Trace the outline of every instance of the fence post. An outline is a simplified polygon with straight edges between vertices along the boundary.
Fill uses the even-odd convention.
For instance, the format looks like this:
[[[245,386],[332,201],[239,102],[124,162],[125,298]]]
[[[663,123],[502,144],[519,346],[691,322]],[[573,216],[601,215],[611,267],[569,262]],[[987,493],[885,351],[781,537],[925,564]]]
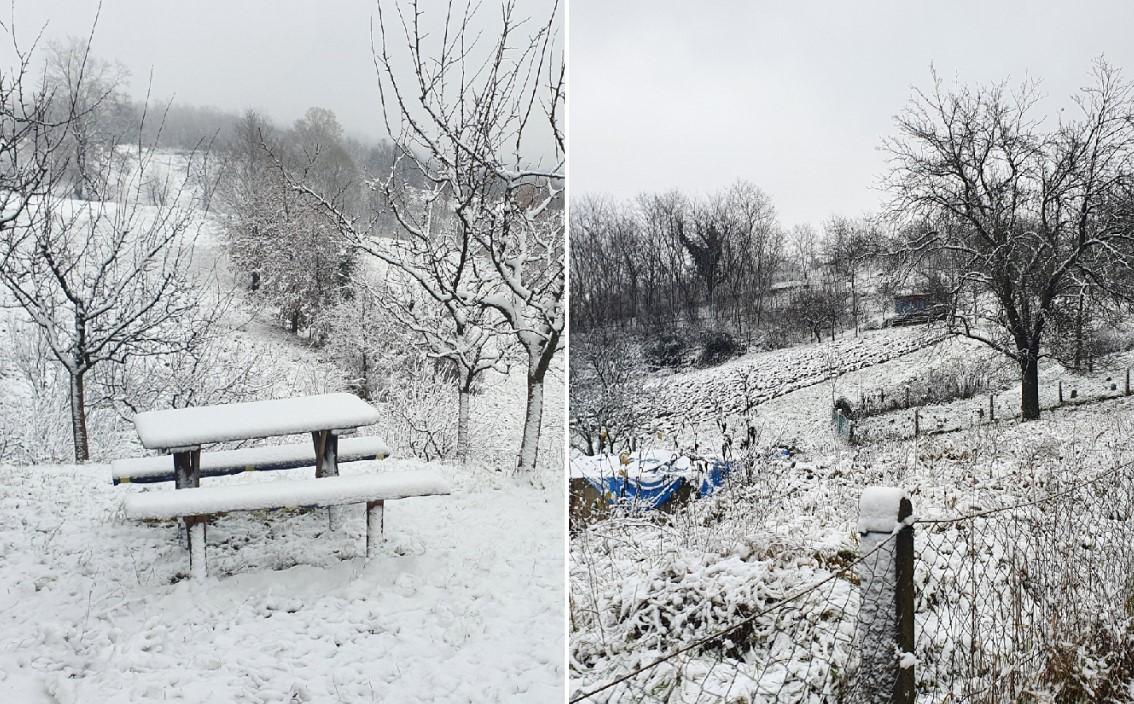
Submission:
[[[913,432],[915,438],[919,435],[919,409],[915,407],[913,418]]]
[[[989,412],[990,422],[995,420],[995,415],[994,406],[995,394],[990,392],[989,399]]]
[[[1126,370],[1125,381],[1124,396],[1131,396],[1131,377],[1130,370],[1129,366]]]
[[[861,560],[855,568],[860,579],[862,599],[857,628],[860,647],[860,665],[856,677],[857,701],[877,703],[911,704],[915,701],[914,642],[914,592],[913,588],[914,538],[912,525],[903,525],[912,515],[912,504],[903,490],[896,487],[866,487],[861,495],[858,528]]]
[[[1058,404],[1061,406],[1063,403],[1063,384],[1062,380],[1058,380]]]

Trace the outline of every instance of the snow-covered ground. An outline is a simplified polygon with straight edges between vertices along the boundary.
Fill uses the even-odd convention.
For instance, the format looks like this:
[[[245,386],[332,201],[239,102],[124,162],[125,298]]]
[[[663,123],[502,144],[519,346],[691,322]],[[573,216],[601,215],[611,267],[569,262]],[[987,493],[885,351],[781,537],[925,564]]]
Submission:
[[[896,359],[932,345],[942,339],[941,328],[911,327],[865,332],[859,337],[843,336],[835,340],[748,355],[715,367],[679,373],[659,378],[646,384],[638,401],[644,415],[656,418],[651,429],[687,442],[695,433],[716,428],[719,420],[736,420],[746,416],[746,411],[797,391],[838,379],[843,375]]]
[[[208,530],[210,578],[200,584],[186,578],[188,560],[171,522],[141,523],[123,518],[123,497],[146,488],[112,485],[106,465],[70,466],[0,467],[0,702],[151,702],[553,702],[562,700],[563,603],[563,504],[560,484],[539,490],[492,473],[442,468],[454,487],[453,495],[388,501],[385,520],[387,541],[376,558],[366,561],[363,506],[346,507],[341,531],[329,533],[326,510],[237,513],[221,517]],[[203,480],[206,485],[284,480],[311,474],[301,470]],[[343,475],[419,467],[411,460],[344,464]]]
[[[862,490],[875,485],[902,487],[921,519],[951,518],[1046,497],[1099,472],[1134,461],[1134,397],[1123,397],[1123,371],[1134,359],[1126,352],[1101,360],[1093,374],[1074,375],[1047,360],[1041,368],[1041,420],[1023,423],[1007,417],[1019,407],[1019,388],[1008,375],[991,374],[997,385],[997,423],[973,422],[987,395],[923,409],[922,437],[910,437],[908,410],[864,420],[864,441],[850,446],[831,431],[831,405],[840,395],[853,401],[882,387],[889,395],[935,368],[958,364],[982,367],[1001,363],[977,342],[959,339],[908,347],[901,343],[912,331],[884,330],[869,334],[857,347],[865,356],[846,360],[840,374],[822,370],[824,344],[749,356],[723,366],[654,381],[648,391],[663,389],[672,411],[664,421],[682,429],[676,436],[651,439],[648,450],[656,453],[699,445],[708,457],[717,453],[723,437],[750,422],[758,434],[751,472],[734,472],[732,485],[677,512],[616,515],[581,529],[571,537],[572,691],[578,693],[607,682],[670,651],[781,602],[785,597],[831,577],[824,587],[757,619],[742,631],[694,649],[615,688],[613,702],[628,692],[666,701],[720,701],[705,692],[731,690],[731,698],[776,701],[841,701],[855,657],[851,644],[858,606],[858,582],[836,574],[861,552],[856,534]],[[991,659],[1011,624],[1003,600],[1062,600],[1063,590],[1021,593],[1021,573],[1006,562],[1024,525],[1038,531],[1020,545],[1049,545],[1044,513],[1062,516],[1065,554],[1078,553],[1083,563],[1046,559],[1031,569],[1032,579],[1063,584],[1085,603],[1100,595],[1097,581],[1077,577],[1113,569],[1117,559],[1086,567],[1112,545],[1092,537],[1097,531],[1124,529],[1125,503],[1134,481],[1106,484],[1113,496],[1091,505],[1079,494],[1004,522],[925,525],[915,529],[919,701],[938,702],[953,685],[945,658],[963,639]],[[745,415],[736,409],[745,379],[772,379],[785,393],[769,393]],[[1066,391],[1077,387],[1081,402],[1054,408],[1060,378]],[[981,628],[973,631],[974,604],[985,610]],[[789,460],[770,450],[781,444],[796,448]],[[727,432],[710,419],[726,419]],[[1049,602],[1036,612],[1049,615]],[[936,418],[947,419],[938,433]]]
[[[489,372],[471,402],[469,467],[434,466],[453,488],[452,495],[390,500],[385,506],[386,541],[378,556],[366,561],[364,506],[343,507],[341,530],[330,533],[326,510],[257,511],[224,515],[208,527],[208,579],[201,584],[188,579],[188,558],[172,522],[139,522],[124,517],[124,498],[142,491],[171,491],[170,485],[112,486],[108,462],[143,455],[127,399],[140,411],[170,405],[160,394],[189,390],[188,405],[272,399],[347,391],[350,379],[333,353],[275,324],[273,312],[235,285],[218,214],[195,211],[198,233],[192,269],[209,295],[225,301],[216,338],[192,367],[175,358],[146,367],[136,399],[92,397],[88,418],[93,464],[64,465],[72,456],[66,380],[21,310],[0,310],[0,704],[175,701],[196,702],[557,702],[563,697],[564,601],[562,455],[565,373],[560,358],[553,361],[547,377],[539,462],[531,475],[512,477],[524,414],[525,374],[521,365],[506,374]],[[343,464],[342,475],[421,468],[391,401],[378,398],[378,422],[359,430],[388,442],[394,460]],[[310,468],[203,479],[204,486],[278,482],[312,475]],[[423,422],[456,414],[456,390],[432,387]],[[177,182],[186,164],[184,154],[158,154],[151,174]],[[307,434],[267,441],[311,443]],[[159,209],[147,201],[137,207],[148,217]]]

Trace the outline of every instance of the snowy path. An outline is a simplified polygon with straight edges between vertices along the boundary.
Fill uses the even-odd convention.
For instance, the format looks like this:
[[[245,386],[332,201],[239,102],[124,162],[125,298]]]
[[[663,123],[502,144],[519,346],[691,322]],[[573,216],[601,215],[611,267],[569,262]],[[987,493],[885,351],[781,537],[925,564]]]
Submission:
[[[137,487],[111,487],[106,466],[0,468],[0,701],[41,702],[415,702],[556,701],[562,697],[563,564],[561,551],[563,509],[557,485],[543,492],[480,473],[475,479],[446,471],[456,486],[453,496],[408,499],[387,505],[387,543],[377,559],[363,563],[363,510],[349,510],[342,533],[327,536],[325,511],[252,513],[223,517],[209,529],[211,579],[200,586],[178,577],[188,566],[170,523],[144,525],[122,519],[119,508],[123,496]],[[281,480],[288,472],[273,476],[220,478],[207,483]],[[409,469],[413,463],[387,460],[380,469]],[[344,473],[375,470],[371,462],[344,467]]]
[[[756,408],[770,401],[855,371],[892,361],[935,344],[942,339],[941,330],[916,327],[865,332],[861,337],[846,337],[831,341],[754,354],[711,368],[672,375],[647,384],[642,402],[644,415],[655,418],[654,429],[671,436],[688,427],[712,428],[720,417],[744,416],[747,407]]]

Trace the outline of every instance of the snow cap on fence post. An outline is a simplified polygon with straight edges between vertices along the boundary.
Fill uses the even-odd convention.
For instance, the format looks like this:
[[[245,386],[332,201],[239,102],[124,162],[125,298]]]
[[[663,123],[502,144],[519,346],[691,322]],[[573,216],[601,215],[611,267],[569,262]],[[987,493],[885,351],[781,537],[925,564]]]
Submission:
[[[866,487],[861,495],[858,527],[861,561],[855,566],[860,582],[862,600],[857,627],[860,661],[855,686],[858,701],[913,704],[915,683],[913,662],[914,642],[913,545],[912,504],[904,491],[897,487]]]

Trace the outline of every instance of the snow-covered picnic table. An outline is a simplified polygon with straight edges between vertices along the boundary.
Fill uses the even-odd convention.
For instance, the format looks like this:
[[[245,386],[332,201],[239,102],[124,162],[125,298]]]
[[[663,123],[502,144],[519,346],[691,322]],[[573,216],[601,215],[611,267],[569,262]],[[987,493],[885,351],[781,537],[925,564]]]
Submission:
[[[256,439],[310,432],[313,436],[317,477],[337,475],[337,447],[339,434],[352,432],[359,427],[375,423],[379,418],[377,410],[357,397],[347,393],[329,394],[242,403],[150,411],[136,414],[134,423],[143,447],[173,453],[176,488],[197,487],[200,483],[200,453],[202,445],[232,441]]]
[[[176,451],[197,448],[204,444],[312,432],[352,430],[378,421],[378,413],[372,406],[350,393],[334,393],[320,395],[240,403],[143,412],[135,415],[135,426],[144,448]]]
[[[333,394],[145,412],[135,415],[135,427],[144,448],[172,453],[175,491],[131,495],[125,503],[126,514],[137,519],[183,517],[189,546],[191,572],[198,577],[204,577],[205,517],[225,512],[275,507],[330,506],[351,503],[366,503],[368,512],[368,554],[374,540],[381,537],[384,500],[449,493],[447,482],[434,472],[398,473],[404,476],[338,477],[339,434],[352,433],[359,427],[376,423],[380,419],[374,407],[349,393]],[[310,432],[314,445],[315,480],[288,481],[285,486],[200,487],[202,445],[258,439]],[[226,473],[234,462],[249,469],[294,467],[308,455],[301,446],[245,448],[209,454],[217,456],[215,473]],[[114,471],[115,483],[137,477],[168,481],[167,466],[154,461],[162,458],[142,458],[116,461]],[[378,438],[360,438],[348,452],[349,459],[385,457],[389,449]],[[331,527],[335,527],[335,514],[332,508]]]

